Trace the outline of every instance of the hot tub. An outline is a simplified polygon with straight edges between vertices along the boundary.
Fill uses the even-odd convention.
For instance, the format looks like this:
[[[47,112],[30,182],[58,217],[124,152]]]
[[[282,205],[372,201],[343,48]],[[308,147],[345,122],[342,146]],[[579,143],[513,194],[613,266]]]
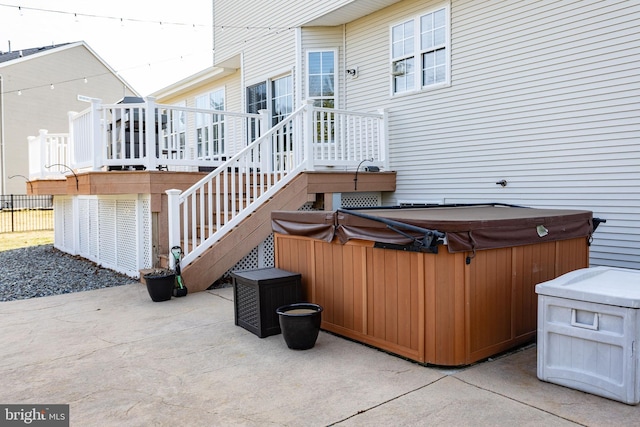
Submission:
[[[535,285],[588,265],[588,245],[594,230],[592,212],[580,210],[536,209],[492,204],[417,208],[389,208],[304,212],[272,212],[277,268],[301,273],[305,299],[324,307],[321,328],[422,363],[449,366],[466,365],[534,340],[537,326],[537,300]]]

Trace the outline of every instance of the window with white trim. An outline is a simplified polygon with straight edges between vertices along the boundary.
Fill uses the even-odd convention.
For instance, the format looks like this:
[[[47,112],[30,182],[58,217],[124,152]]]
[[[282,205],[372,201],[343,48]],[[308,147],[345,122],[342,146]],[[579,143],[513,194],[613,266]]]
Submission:
[[[224,115],[220,114],[199,112],[196,117],[197,157],[206,159],[221,160],[225,153]],[[200,109],[224,111],[224,89],[221,89],[196,97],[196,108]]]
[[[168,116],[168,122],[164,131],[164,145],[160,154],[165,158],[176,159],[185,159],[186,139],[186,114],[184,110],[170,109]],[[174,105],[177,107],[186,107],[186,101],[182,101]]]
[[[448,8],[444,7],[428,13],[417,16],[391,27],[391,59],[392,93],[396,94],[448,84],[449,80],[449,15]]]
[[[319,107],[330,108],[335,108],[335,93],[336,54],[335,50],[323,50],[319,51],[307,51],[307,74],[308,78],[307,91],[308,98],[314,100],[314,105]]]
[[[335,108],[336,104],[336,90],[337,50],[311,50],[307,52],[307,98],[313,101],[314,106],[324,108]],[[315,119],[316,125],[316,131],[315,142],[329,142],[334,141],[335,134],[335,124],[334,126],[335,115],[331,112],[324,111],[316,113]]]

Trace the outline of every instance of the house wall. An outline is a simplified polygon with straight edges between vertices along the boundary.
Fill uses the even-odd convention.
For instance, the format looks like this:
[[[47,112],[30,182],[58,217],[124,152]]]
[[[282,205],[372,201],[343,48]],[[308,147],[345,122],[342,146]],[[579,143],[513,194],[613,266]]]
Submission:
[[[213,0],[213,9],[214,43],[215,55],[214,62],[223,61],[241,52],[246,52],[248,58],[253,58],[252,52],[262,53],[261,58],[266,62],[259,62],[262,67],[269,68],[266,63],[289,63],[282,55],[288,56],[296,53],[291,49],[282,49],[282,43],[289,43],[293,45],[295,41],[295,28],[299,25],[336,8],[351,2],[353,0],[296,1],[249,0]]]
[[[386,195],[384,203],[393,204],[403,201],[454,203],[500,202],[536,207],[590,209],[597,216],[608,220],[595,233],[591,251],[591,264],[640,268],[640,121],[640,75],[637,68],[640,58],[640,33],[636,30],[640,17],[640,2],[586,0],[578,3],[559,1],[517,2],[513,1],[479,2],[470,0],[428,1],[407,0],[347,24],[347,64],[359,67],[359,78],[346,81],[346,107],[358,111],[371,111],[383,107],[389,110],[390,166],[397,171],[397,191]],[[451,86],[399,96],[390,96],[389,26],[443,4],[450,4],[451,24]],[[506,188],[495,184],[502,179],[507,181]]]
[[[37,136],[40,129],[45,129],[52,133],[69,133],[68,111],[82,111],[88,108],[89,104],[77,100],[78,95],[99,98],[108,103],[116,102],[126,96],[135,95],[132,91],[81,43],[72,47],[48,50],[43,54],[30,56],[0,64],[0,73],[3,77],[4,132],[6,161],[6,171],[2,171],[5,178],[19,174],[29,176],[27,140],[28,136]],[[24,179],[6,179],[7,194],[26,194]],[[54,89],[49,88],[54,82]],[[23,94],[18,95],[19,89]]]

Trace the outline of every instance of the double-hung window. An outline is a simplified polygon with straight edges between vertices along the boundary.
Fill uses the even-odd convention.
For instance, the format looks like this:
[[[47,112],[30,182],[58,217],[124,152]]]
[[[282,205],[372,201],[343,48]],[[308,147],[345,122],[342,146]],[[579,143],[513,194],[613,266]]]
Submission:
[[[308,98],[314,100],[314,105],[320,107],[331,108],[335,108],[335,94],[336,52],[332,50],[324,51],[309,51],[307,56],[308,94]]]
[[[391,27],[391,59],[392,93],[397,94],[435,87],[448,84],[450,80],[449,75],[449,57],[450,53],[449,40],[449,15],[448,8],[444,7],[412,18]]]
[[[161,154],[167,158],[175,159],[177,158],[181,159],[185,158],[186,138],[186,114],[184,110],[176,109],[170,109],[168,113],[168,122],[164,132],[165,136]],[[186,101],[183,101],[174,105],[177,107],[186,107]]]
[[[198,158],[220,160],[225,153],[225,134],[224,115],[215,113],[213,111],[224,111],[224,89],[220,89],[215,91],[196,97],[196,108],[211,111],[209,112],[198,112],[196,119],[197,154]]]
[[[337,50],[316,50],[307,52],[307,91],[308,99],[312,99],[315,107],[330,108],[335,108],[336,104],[336,85],[337,55]],[[334,141],[335,126],[334,123],[335,118],[333,112],[318,112],[315,117],[316,127],[315,142],[330,142]]]

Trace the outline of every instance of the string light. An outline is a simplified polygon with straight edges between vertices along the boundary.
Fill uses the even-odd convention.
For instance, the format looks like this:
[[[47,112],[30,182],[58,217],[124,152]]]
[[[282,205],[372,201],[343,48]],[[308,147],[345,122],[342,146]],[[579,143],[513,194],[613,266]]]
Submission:
[[[222,30],[229,29],[265,30],[284,30],[291,29],[288,27],[261,26],[251,26],[215,25],[180,22],[158,21],[134,18],[126,18],[114,16],[83,13],[41,8],[21,6],[0,3],[0,7],[18,8],[21,17],[25,10],[40,12],[62,14],[73,16],[77,20],[81,17],[107,19],[116,21],[123,25],[125,21],[137,23],[154,23],[163,26],[167,25],[174,26],[183,26],[195,28],[199,27],[206,28],[214,28]]]
[[[73,16],[77,22],[79,17],[108,19],[118,21],[124,25],[124,21],[140,23],[157,23],[160,21],[146,20],[148,19],[125,18],[113,16],[92,14],[75,12],[71,12],[60,10],[13,5],[0,3],[0,6],[13,8],[17,8],[21,16],[23,16],[25,10],[40,12],[61,14]],[[210,25],[193,23],[177,22],[171,22],[163,21],[159,23],[162,25],[183,26],[190,27],[195,26],[208,28],[212,27]]]
[[[164,29],[167,25],[172,26],[185,26],[197,32],[199,28],[217,29],[224,32],[226,30],[244,30],[247,36],[236,39],[230,43],[233,45],[245,45],[252,41],[262,39],[266,31],[268,35],[276,35],[292,31],[291,27],[264,26],[228,25],[206,25],[200,24],[139,19],[82,13],[40,8],[11,5],[0,3],[0,7],[4,7],[17,8],[22,17],[25,11],[32,11],[61,14],[71,16],[78,23],[80,17],[110,19],[119,22],[120,26],[125,26],[125,21],[136,23],[154,23]],[[55,85],[81,80],[88,84],[88,77],[85,77],[56,82],[52,82],[49,86],[51,90],[55,90]],[[145,67],[152,67],[153,63],[146,63],[115,71],[116,76],[124,71]],[[45,87],[48,85],[39,85],[6,92],[7,93],[14,92],[21,96],[23,91]],[[168,62],[179,59],[183,61],[184,57],[182,55],[178,58],[168,58],[161,61]],[[253,38],[250,33],[253,30],[260,30],[256,32]],[[102,74],[112,74],[109,72]]]

